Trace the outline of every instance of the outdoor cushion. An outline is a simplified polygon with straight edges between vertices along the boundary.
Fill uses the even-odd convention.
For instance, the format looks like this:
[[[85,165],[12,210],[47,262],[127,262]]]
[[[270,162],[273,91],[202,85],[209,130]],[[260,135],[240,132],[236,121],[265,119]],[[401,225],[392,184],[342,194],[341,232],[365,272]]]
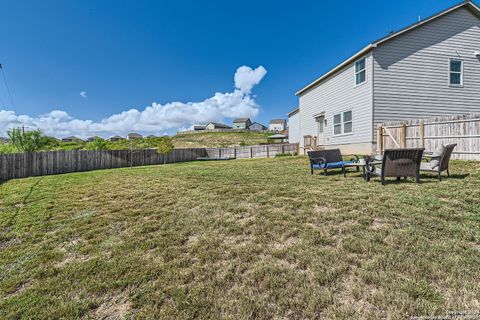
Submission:
[[[445,150],[445,146],[443,145],[439,145],[435,150],[432,155],[432,159],[430,162],[431,169],[435,169],[439,165],[440,161],[440,159]]]
[[[335,162],[327,163],[326,167],[325,168],[325,164],[314,164],[312,167],[315,169],[325,169],[340,168],[344,165],[354,163],[352,162],[341,161],[339,162]]]

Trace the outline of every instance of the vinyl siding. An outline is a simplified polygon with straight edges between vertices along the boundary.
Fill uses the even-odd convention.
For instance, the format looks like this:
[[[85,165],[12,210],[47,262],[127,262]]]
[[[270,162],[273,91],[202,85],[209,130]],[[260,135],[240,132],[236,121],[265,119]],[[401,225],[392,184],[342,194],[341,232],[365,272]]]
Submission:
[[[480,60],[473,55],[474,50],[480,50],[480,19],[465,8],[461,8],[384,43],[373,49],[374,65],[374,121],[375,125],[382,122],[436,116],[480,112]],[[464,87],[450,87],[449,82],[449,58],[462,59],[464,64]]]
[[[300,112],[298,111],[291,114],[290,115],[288,121],[288,132],[289,142],[292,143],[299,143],[301,139],[300,138]]]
[[[300,113],[300,143],[303,148],[303,136],[308,135],[317,136],[317,124],[314,117],[324,111],[327,124],[324,129],[325,145],[327,147],[352,144],[367,143],[371,143],[373,134],[372,117],[372,90],[373,86],[372,69],[372,58],[371,54],[366,54],[366,74],[367,82],[355,87],[355,81],[354,62],[348,65],[323,81],[319,85],[300,95],[299,99]],[[353,118],[353,133],[348,135],[338,136],[333,136],[333,117],[336,113],[352,110]]]

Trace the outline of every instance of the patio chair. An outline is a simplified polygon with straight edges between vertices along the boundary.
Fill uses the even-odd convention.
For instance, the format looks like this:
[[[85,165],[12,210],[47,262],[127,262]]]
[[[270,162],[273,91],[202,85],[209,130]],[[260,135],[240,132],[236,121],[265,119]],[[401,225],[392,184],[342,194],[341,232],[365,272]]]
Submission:
[[[438,178],[441,182],[442,177],[441,172],[446,171],[449,178],[449,161],[453,151],[457,144],[450,144],[445,146],[442,145],[437,148],[432,154],[423,156],[425,157],[423,158],[429,162],[422,162],[420,168],[421,171],[426,172],[432,172],[438,174]]]
[[[312,151],[307,152],[309,157],[310,162],[311,174],[313,174],[314,170],[323,170],[326,177],[328,174],[328,169],[341,169],[345,177],[345,164],[352,164],[359,161],[359,157],[355,155],[350,161],[344,161],[340,149],[328,149],[330,150]],[[359,171],[359,167],[357,167],[357,171]]]
[[[372,175],[377,175],[381,177],[382,186],[386,184],[385,178],[390,177],[396,177],[398,181],[403,177],[414,177],[417,183],[420,182],[420,167],[424,148],[405,148],[401,149],[386,149],[382,158],[381,169],[374,164],[371,165],[367,164],[366,180],[369,181]]]

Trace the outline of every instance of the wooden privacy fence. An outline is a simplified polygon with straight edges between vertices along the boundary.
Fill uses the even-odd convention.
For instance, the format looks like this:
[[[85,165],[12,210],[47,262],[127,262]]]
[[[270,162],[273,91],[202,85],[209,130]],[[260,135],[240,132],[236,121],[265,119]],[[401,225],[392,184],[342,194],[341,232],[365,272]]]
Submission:
[[[424,148],[428,151],[432,151],[442,144],[449,144],[456,143],[457,145],[452,155],[452,159],[475,160],[480,160],[480,114],[472,114],[447,117],[439,117],[422,120],[413,120],[397,122],[390,122],[382,124],[377,127],[377,152],[383,153],[383,150],[391,148],[412,148],[417,147]]]
[[[180,162],[193,161],[199,158],[212,157],[247,158],[272,157],[280,153],[297,153],[298,144],[278,144],[246,147],[226,148],[199,148],[175,149],[171,154],[163,156],[159,154],[156,149],[125,150],[77,150],[6,154],[0,154],[0,181],[18,178],[87,171],[93,170],[150,165]]]
[[[163,156],[159,154],[156,149],[127,150],[80,150],[58,151],[6,154],[0,155],[0,181],[17,178],[86,171],[94,170],[158,164],[191,161],[199,157],[203,157],[207,156],[205,148],[191,148],[189,149],[175,149],[171,154]]]
[[[274,157],[278,154],[298,154],[298,144],[296,143],[294,144],[275,144],[254,146],[242,147],[220,148],[207,148],[206,150],[208,157],[213,158],[237,158],[235,159],[244,158],[249,158]]]

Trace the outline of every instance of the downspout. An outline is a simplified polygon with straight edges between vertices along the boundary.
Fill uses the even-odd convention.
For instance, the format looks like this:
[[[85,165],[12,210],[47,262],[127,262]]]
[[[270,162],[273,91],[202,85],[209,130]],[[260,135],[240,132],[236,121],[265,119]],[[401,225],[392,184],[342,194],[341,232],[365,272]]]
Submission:
[[[375,81],[374,77],[375,61],[375,56],[374,54],[377,46],[373,44],[371,54],[372,57],[371,62],[371,80],[372,78],[371,85],[371,112],[372,120],[370,128],[371,132],[372,149],[371,151],[373,152],[375,143],[375,114],[374,109],[375,107],[374,102],[375,104],[374,93],[374,89]]]

